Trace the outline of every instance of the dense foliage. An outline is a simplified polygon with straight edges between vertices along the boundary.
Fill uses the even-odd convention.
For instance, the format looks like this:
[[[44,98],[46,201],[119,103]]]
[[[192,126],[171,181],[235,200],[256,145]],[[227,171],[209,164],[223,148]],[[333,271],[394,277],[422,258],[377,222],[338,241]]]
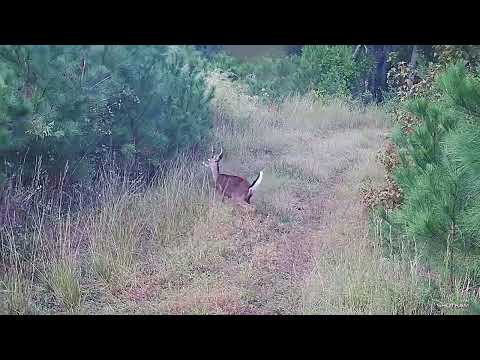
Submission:
[[[282,57],[264,57],[247,62],[238,60],[224,53],[217,54],[213,59],[212,67],[221,69],[229,73],[232,79],[241,79],[246,83],[251,94],[258,96],[267,101],[280,101],[289,95],[296,94],[302,95],[310,91],[314,91],[319,95],[349,96],[361,93],[364,89],[363,82],[371,65],[371,59],[367,56],[353,58],[353,46],[345,46],[307,45],[302,48],[301,53]]]
[[[120,163],[134,162],[148,170],[159,164],[161,160],[180,150],[200,144],[208,134],[211,122],[209,104],[213,92],[207,90],[201,69],[189,48],[160,46],[0,46],[0,172],[3,177],[18,174],[21,170],[26,178],[30,178],[36,162],[41,159],[42,167],[54,177],[63,172],[68,161],[73,176],[78,179],[93,178],[97,166],[109,156],[115,156]]]
[[[413,272],[419,271],[417,259],[422,258],[422,279],[432,280],[435,287],[447,284],[449,294],[473,293],[477,302],[480,291],[480,65],[480,47],[469,45],[372,45],[338,46],[317,45],[291,46],[285,54],[244,60],[229,55],[218,45],[184,46],[3,46],[0,50],[0,223],[3,227],[0,238],[3,250],[17,237],[15,246],[7,251],[12,254],[22,247],[24,252],[33,254],[29,233],[38,225],[43,232],[44,223],[56,223],[65,198],[75,199],[73,191],[65,196],[63,176],[68,168],[68,181],[81,186],[68,188],[82,194],[76,201],[77,209],[96,202],[83,201],[86,194],[97,200],[105,163],[120,165],[130,176],[133,169],[150,176],[180,152],[198,153],[208,142],[212,126],[211,103],[214,90],[208,88],[204,77],[209,70],[222,71],[233,81],[238,81],[253,95],[270,105],[279,104],[290,95],[314,94],[321,99],[361,100],[365,104],[374,101],[393,116],[396,123],[380,159],[386,170],[385,184],[367,187],[363,199],[371,213],[376,232],[383,241],[389,256],[406,256]],[[161,201],[154,197],[156,204],[167,204],[168,212],[158,205],[152,233],[164,228],[170,238],[170,225],[163,222],[178,210],[190,214],[191,196],[198,196],[197,183],[186,192],[176,170],[164,175]],[[115,209],[105,208],[106,238],[123,239],[132,222],[128,215],[118,227],[118,233],[111,233],[109,216],[116,217]],[[151,232],[142,220],[129,238],[136,241],[138,234]],[[202,212],[207,203],[206,198],[195,198]],[[47,182],[35,181],[40,166]],[[255,111],[271,111],[275,106],[259,107]],[[178,202],[178,194],[187,196],[183,205]],[[53,205],[57,200],[59,205],[58,215]],[[127,207],[125,214],[136,212]],[[294,107],[292,116],[300,116]],[[32,185],[26,187],[17,179]],[[37,221],[35,212],[42,213]]]
[[[425,250],[431,263],[447,271],[449,276],[467,274],[479,282],[480,246],[478,240],[480,236],[480,162],[480,81],[477,75],[468,72],[463,62],[451,66],[438,77],[436,89],[440,98],[420,97],[408,101],[407,109],[416,120],[409,130],[399,123],[392,136],[398,152],[398,164],[393,170],[394,179],[402,191],[402,205],[397,209],[391,210],[384,215],[396,234],[399,248],[406,239],[412,239]]]

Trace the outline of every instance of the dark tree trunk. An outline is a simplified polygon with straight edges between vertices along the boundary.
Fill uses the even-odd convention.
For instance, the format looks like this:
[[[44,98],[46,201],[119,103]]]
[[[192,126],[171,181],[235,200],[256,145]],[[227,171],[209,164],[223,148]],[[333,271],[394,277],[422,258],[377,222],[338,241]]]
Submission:
[[[369,47],[369,51],[372,55],[374,60],[374,68],[371,74],[369,84],[369,89],[372,94],[374,99],[377,103],[383,101],[383,93],[386,89],[386,83],[388,68],[388,55],[392,49],[392,45],[374,45]]]
[[[418,47],[417,45],[413,45],[412,51],[411,58],[409,65],[409,67],[415,68],[417,59],[418,53]]]
[[[414,70],[416,66],[417,59],[418,53],[418,47],[417,45],[413,45],[411,57],[409,64],[409,68],[412,70]],[[414,80],[414,75],[415,77],[414,71],[412,71],[409,76],[409,80],[412,81]]]

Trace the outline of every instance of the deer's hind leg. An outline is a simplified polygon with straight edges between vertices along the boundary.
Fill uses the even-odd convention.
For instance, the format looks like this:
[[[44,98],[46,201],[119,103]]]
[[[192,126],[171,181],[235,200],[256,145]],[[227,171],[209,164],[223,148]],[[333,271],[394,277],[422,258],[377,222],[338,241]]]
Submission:
[[[245,198],[241,197],[232,198],[233,201],[235,205],[236,205],[240,208],[247,211],[255,211],[255,207],[248,202]]]
[[[244,201],[238,203],[239,207],[248,213],[256,213],[256,208],[255,206]]]

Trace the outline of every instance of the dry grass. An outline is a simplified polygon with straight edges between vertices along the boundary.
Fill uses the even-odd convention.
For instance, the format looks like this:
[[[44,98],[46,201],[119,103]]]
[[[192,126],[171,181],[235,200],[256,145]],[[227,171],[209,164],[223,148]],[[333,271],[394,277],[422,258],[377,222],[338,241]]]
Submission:
[[[378,108],[361,109],[341,102],[320,103],[312,97],[290,97],[277,109],[267,108],[218,74],[212,74],[208,81],[217,88],[214,103],[216,145],[223,145],[225,155],[221,165],[223,171],[253,179],[261,168],[265,170],[264,181],[252,199],[257,211],[252,213],[215,199],[212,192],[210,175],[204,167],[185,156],[171,163],[156,183],[146,187],[117,175],[105,176],[97,186],[98,202],[95,207],[84,206],[83,211],[60,216],[54,202],[49,209],[39,200],[26,210],[34,226],[27,237],[8,225],[15,222],[4,221],[2,235],[2,259],[2,313],[48,313],[71,312],[83,313],[268,314],[304,313],[414,313],[422,311],[421,286],[416,266],[403,260],[386,260],[367,233],[367,219],[358,202],[359,186],[365,176],[381,179],[383,175],[372,156],[381,144],[388,119]],[[28,191],[19,192],[15,199],[25,199]],[[38,199],[47,198],[36,193]]]
[[[3,274],[0,284],[0,310],[0,314],[5,313],[21,315],[24,314],[29,314],[31,311],[32,281],[25,272],[25,270],[20,261],[17,256],[18,259],[12,259],[12,263],[16,266],[8,270],[3,269]],[[14,253],[13,257],[19,255]]]
[[[80,306],[82,299],[82,291],[81,291],[79,275],[77,265],[75,260],[66,256],[54,262],[46,263],[46,268],[47,266],[45,277],[46,281],[56,298],[58,302],[60,302],[67,311],[73,311]]]
[[[368,218],[361,205],[358,188],[360,171],[360,167],[356,167],[346,176],[346,181],[337,187],[333,200],[334,206],[326,222],[331,226],[315,235],[323,240],[315,260],[314,270],[305,280],[303,292],[303,312],[309,314],[414,314],[426,312],[422,296],[423,281],[419,275],[418,262],[411,259],[386,259],[379,245],[370,235],[368,228]],[[375,177],[375,166],[371,158],[369,164],[362,164],[363,173]]]

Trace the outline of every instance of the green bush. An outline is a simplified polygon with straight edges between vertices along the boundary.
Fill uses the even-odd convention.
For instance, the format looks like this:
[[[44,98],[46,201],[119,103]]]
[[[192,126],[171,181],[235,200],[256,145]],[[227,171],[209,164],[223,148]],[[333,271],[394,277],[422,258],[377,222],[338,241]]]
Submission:
[[[224,53],[217,54],[213,59],[211,66],[225,71],[234,79],[240,79],[246,83],[251,94],[258,96],[265,101],[272,102],[282,101],[286,96],[297,94],[302,95],[314,89],[320,95],[334,95],[349,96],[360,91],[362,80],[366,75],[371,63],[369,59],[364,57],[357,60],[353,59],[352,46],[322,46],[304,46],[300,55],[295,55],[279,57],[264,57],[249,61],[241,61]]]
[[[336,94],[343,95],[349,95],[356,90],[359,85],[360,80],[365,77],[371,64],[368,58],[364,57],[357,61],[353,59],[352,46],[304,46],[299,64],[300,70],[298,73],[298,86],[308,90],[310,88],[318,90],[322,93],[330,95]]]
[[[209,103],[212,97],[212,90],[208,91],[203,76],[203,63],[194,50],[188,47],[156,46],[0,46],[0,146],[1,174],[5,177],[19,173],[21,168],[25,179],[31,177],[36,161],[41,158],[43,168],[54,177],[62,173],[68,161],[71,165],[71,174],[75,179],[91,178],[100,162],[113,154],[121,163],[134,162],[145,168],[155,167],[165,158],[177,152],[203,143],[211,126]]]
[[[480,153],[480,82],[478,77],[468,74],[463,63],[451,66],[439,79],[438,86],[443,95],[441,99],[435,102],[427,99],[417,99],[410,102],[408,106],[409,112],[421,120],[410,135],[396,129],[394,140],[399,150],[400,164],[394,173],[396,181],[402,190],[404,199],[401,207],[390,214],[387,218],[397,231],[399,241],[403,241],[403,234],[423,245],[427,252],[432,263],[446,265],[447,272],[475,273],[479,282],[477,265],[480,253],[480,225]]]

